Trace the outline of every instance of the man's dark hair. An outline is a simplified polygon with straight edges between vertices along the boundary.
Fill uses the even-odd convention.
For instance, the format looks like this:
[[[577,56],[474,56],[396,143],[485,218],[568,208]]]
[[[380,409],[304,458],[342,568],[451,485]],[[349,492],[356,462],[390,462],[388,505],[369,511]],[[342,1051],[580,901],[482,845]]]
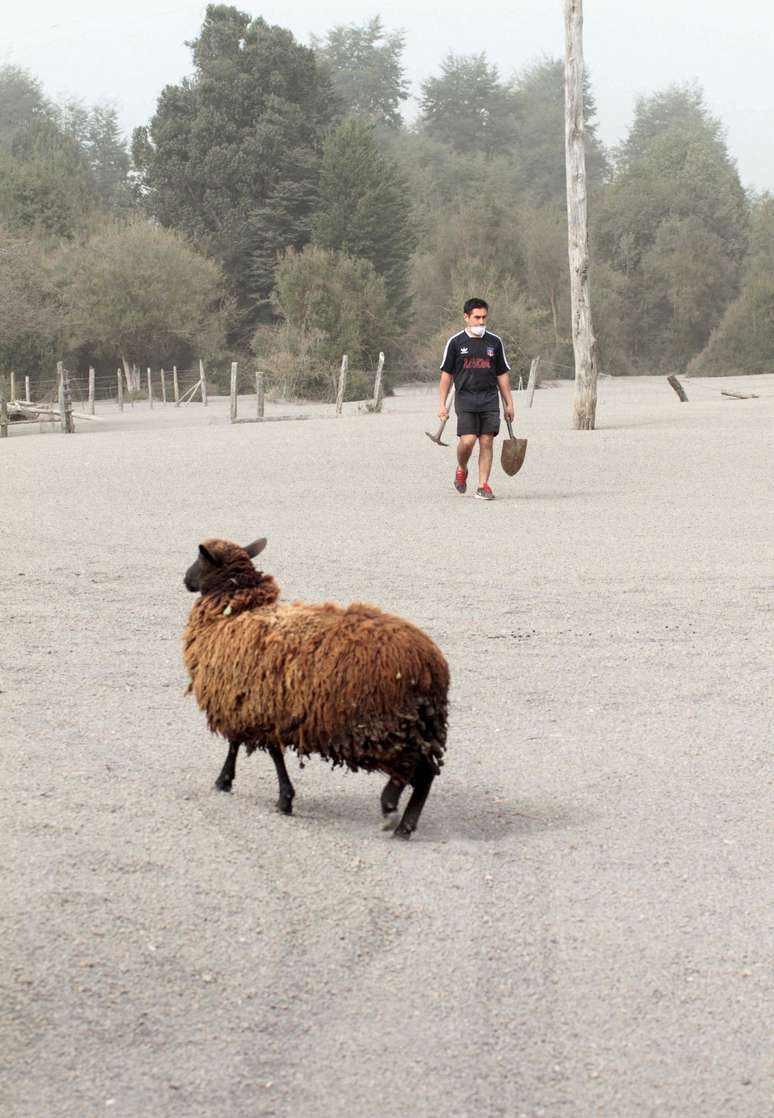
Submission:
[[[470,315],[474,309],[484,309],[488,311],[489,307],[488,303],[484,300],[480,298],[470,298],[465,303],[463,309],[465,315]]]

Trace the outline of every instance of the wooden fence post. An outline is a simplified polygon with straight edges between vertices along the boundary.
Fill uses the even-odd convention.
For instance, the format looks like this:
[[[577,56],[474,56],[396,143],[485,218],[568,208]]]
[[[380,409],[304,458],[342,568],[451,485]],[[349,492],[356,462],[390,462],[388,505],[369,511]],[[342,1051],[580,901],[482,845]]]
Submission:
[[[678,396],[681,402],[688,402],[688,398],[682,385],[675,375],[670,375],[666,379]]]
[[[336,401],[336,415],[338,416],[342,414],[343,403],[346,387],[348,364],[348,355],[343,354],[339,377]]]
[[[15,371],[11,370],[10,375],[10,400],[13,401],[16,399]]]
[[[533,399],[537,381],[538,370],[540,362],[539,356],[532,359],[531,364],[527,388],[528,398],[527,403],[530,408],[532,407]]]
[[[162,402],[163,406],[166,406],[167,401],[166,386],[165,372],[162,367],[160,371],[161,388]]]
[[[256,414],[257,418],[264,418],[264,374],[260,371],[256,371],[255,375],[256,389]]]
[[[238,372],[238,367],[237,362],[232,362],[230,376],[230,420],[232,423],[236,420],[238,407],[237,396]]]
[[[69,374],[61,360],[57,365],[59,403],[62,429],[63,433],[74,433],[74,423],[72,413],[72,399],[69,378]]]
[[[372,407],[374,412],[381,412],[382,401],[383,395],[382,391],[383,383],[383,371],[385,359],[384,352],[380,351],[376,373],[374,390],[373,403]]]
[[[151,369],[149,366],[147,369],[147,387],[149,404],[152,409],[154,405],[153,402],[152,379]]]
[[[124,412],[123,386],[122,377],[120,367],[117,370],[117,400],[119,411]]]
[[[29,375],[25,375],[25,402],[31,402],[30,395],[30,379]]]
[[[175,406],[179,407],[180,403],[179,386],[177,369],[176,364],[173,368],[173,390]]]
[[[94,367],[90,366],[88,373],[88,410],[90,414],[95,414],[95,372]]]
[[[204,367],[202,359],[200,359],[199,362],[200,376],[201,388],[202,402],[205,407],[208,406],[207,386]]]
[[[5,376],[0,373],[0,438],[7,438],[9,433],[8,429],[9,425],[9,420],[6,396],[6,383]]]

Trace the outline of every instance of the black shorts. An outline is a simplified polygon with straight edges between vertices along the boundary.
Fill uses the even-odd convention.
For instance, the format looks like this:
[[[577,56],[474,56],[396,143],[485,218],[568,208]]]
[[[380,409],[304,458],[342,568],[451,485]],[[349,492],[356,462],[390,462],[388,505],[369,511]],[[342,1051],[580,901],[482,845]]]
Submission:
[[[457,413],[457,436],[472,435],[478,436],[485,434],[498,435],[500,423],[500,409],[486,412],[469,412],[465,411]]]

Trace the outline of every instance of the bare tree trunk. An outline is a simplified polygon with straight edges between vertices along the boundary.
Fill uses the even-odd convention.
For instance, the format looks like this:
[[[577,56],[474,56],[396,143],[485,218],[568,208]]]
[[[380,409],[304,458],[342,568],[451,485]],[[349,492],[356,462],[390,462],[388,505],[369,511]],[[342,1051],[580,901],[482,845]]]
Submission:
[[[590,430],[595,427],[597,372],[597,345],[593,330],[590,300],[583,92],[584,69],[582,31],[582,0],[565,0],[565,137],[568,226],[568,244],[571,290],[571,323],[575,365],[574,428]]]

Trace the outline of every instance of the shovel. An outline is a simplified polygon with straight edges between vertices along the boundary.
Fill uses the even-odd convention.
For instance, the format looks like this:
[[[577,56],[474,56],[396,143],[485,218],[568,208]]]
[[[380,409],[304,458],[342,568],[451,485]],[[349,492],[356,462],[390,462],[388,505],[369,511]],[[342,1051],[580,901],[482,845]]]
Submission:
[[[501,452],[501,466],[506,475],[513,476],[521,469],[525,458],[528,440],[515,438],[513,432],[511,420],[505,415],[509,438],[503,440]]]

